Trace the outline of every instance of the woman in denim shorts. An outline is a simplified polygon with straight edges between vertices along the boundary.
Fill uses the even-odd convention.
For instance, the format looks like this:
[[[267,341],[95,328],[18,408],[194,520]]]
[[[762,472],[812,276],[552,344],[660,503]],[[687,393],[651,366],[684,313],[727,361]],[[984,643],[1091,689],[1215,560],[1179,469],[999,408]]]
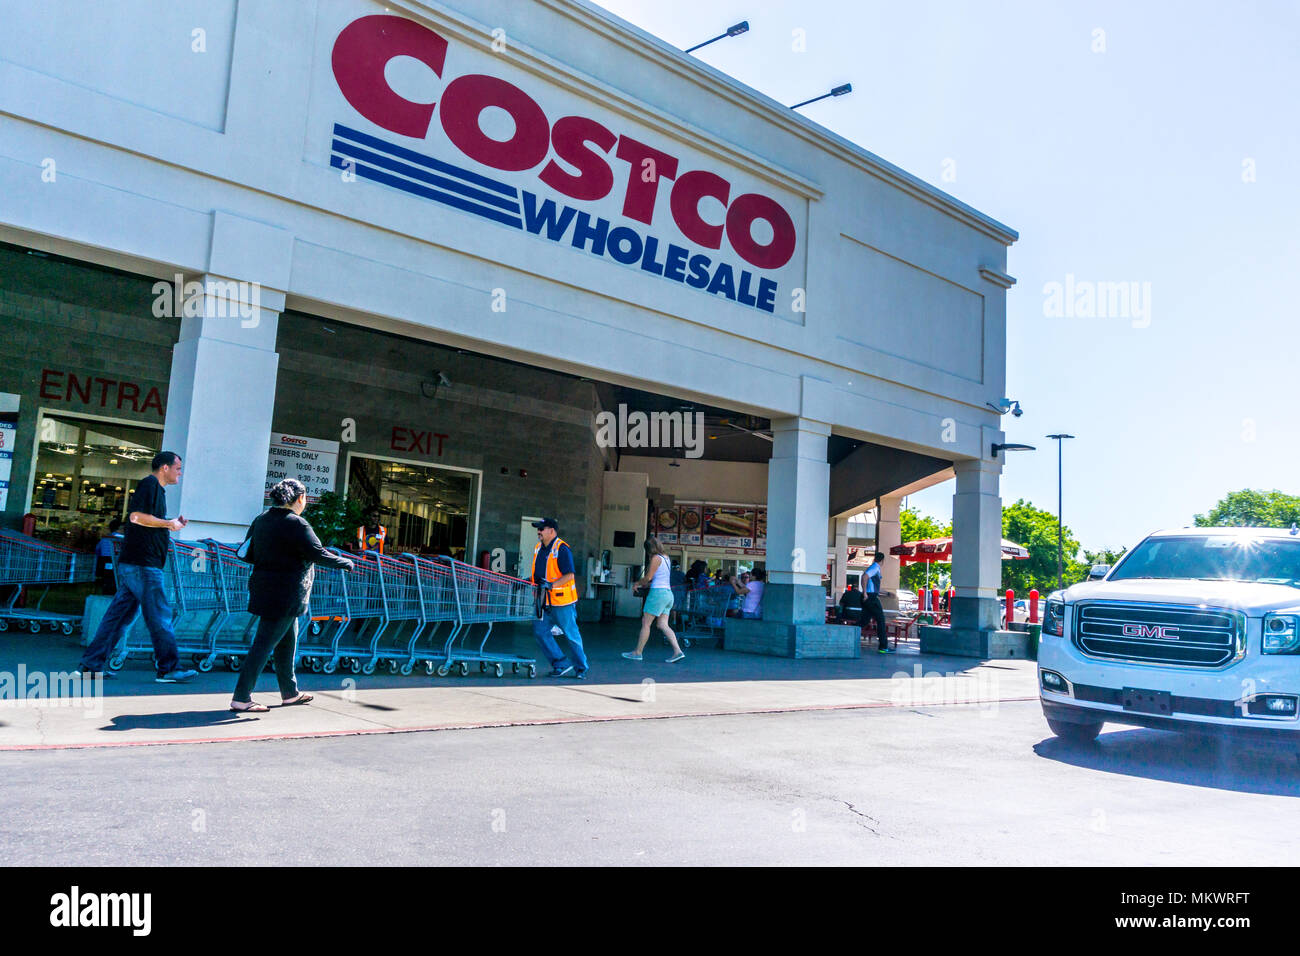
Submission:
[[[646,565],[644,574],[634,587],[639,588],[648,585],[649,589],[643,608],[641,627],[635,651],[621,654],[626,659],[640,661],[649,638],[651,623],[655,622],[669,642],[673,650],[673,655],[665,661],[672,664],[685,658],[667,618],[673,606],[673,598],[670,586],[670,562],[657,538],[650,535],[645,541]]]

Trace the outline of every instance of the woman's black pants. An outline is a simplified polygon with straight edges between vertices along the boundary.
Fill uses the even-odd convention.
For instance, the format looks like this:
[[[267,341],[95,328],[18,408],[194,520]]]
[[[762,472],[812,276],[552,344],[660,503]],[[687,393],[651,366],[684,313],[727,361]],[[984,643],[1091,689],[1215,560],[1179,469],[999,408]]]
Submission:
[[[233,697],[236,702],[248,703],[258,678],[273,652],[275,670],[282,698],[287,699],[298,695],[294,669],[297,640],[298,618],[295,614],[278,617],[260,617],[257,631],[253,645],[243,663]]]

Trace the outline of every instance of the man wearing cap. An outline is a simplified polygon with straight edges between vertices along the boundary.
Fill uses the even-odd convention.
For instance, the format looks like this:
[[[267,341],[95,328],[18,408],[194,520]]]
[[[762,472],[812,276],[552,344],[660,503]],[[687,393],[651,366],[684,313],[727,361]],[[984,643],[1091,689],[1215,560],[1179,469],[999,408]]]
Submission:
[[[533,623],[534,636],[553,667],[550,677],[572,676],[581,679],[586,677],[588,665],[576,619],[577,591],[574,560],[569,545],[559,538],[556,519],[545,518],[532,524],[538,531],[538,543],[534,552],[532,580],[537,586],[540,598],[539,617]],[[561,630],[568,642],[572,659],[566,658],[552,635],[552,626]]]

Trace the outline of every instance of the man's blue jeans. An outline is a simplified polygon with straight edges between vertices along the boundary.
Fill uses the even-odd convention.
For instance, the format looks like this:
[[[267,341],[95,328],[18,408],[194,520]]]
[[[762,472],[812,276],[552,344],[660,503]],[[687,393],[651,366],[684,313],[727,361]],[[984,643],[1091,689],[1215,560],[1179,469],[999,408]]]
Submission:
[[[176,638],[172,626],[172,612],[164,594],[162,569],[119,563],[116,568],[118,590],[107,610],[91,643],[85,650],[80,665],[82,670],[102,672],[107,659],[121,639],[125,630],[133,621],[138,611],[142,611],[152,640],[158,674],[163,675],[178,669],[179,661]]]
[[[588,663],[583,647],[581,635],[576,622],[576,603],[560,606],[546,606],[542,618],[533,622],[533,634],[554,669],[563,669],[571,663],[561,651],[551,631],[553,625],[561,628],[570,647],[573,665],[578,672],[587,671]]]

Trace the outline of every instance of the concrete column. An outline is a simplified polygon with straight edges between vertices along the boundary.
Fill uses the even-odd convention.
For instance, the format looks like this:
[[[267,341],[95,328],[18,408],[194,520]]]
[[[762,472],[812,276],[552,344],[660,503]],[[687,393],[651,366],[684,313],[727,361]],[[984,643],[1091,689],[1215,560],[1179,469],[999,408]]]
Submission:
[[[880,506],[876,527],[876,549],[886,555],[882,567],[881,604],[888,609],[898,610],[897,592],[900,586],[900,560],[898,556],[890,554],[890,550],[902,543],[901,535],[900,514],[902,496],[886,496],[879,499]]]
[[[953,582],[956,592],[953,602],[950,628],[926,627],[921,629],[921,648],[923,652],[945,653],[985,658],[1020,657],[1025,655],[1024,635],[1001,631],[998,598],[1001,579],[1001,503],[999,489],[1001,463],[995,460],[961,460],[954,464],[957,488],[953,500]]]
[[[830,465],[827,460],[829,425],[800,418],[773,420],[773,452],[769,463],[768,492],[767,583],[763,600],[764,619],[793,624],[824,622],[825,594],[821,582],[825,565],[826,527],[828,518]]]
[[[186,299],[179,340],[173,352],[163,446],[181,456],[185,465],[181,483],[168,489],[168,515],[183,514],[191,523],[180,536],[190,541],[210,537],[226,541],[241,541],[248,523],[262,511],[278,365],[275,347],[283,295],[246,282],[241,284],[212,274],[196,279],[203,291]]]
[[[848,544],[848,517],[838,517],[831,520],[831,530],[833,539],[834,555],[832,587],[832,598],[836,603],[845,591],[847,578]]]

